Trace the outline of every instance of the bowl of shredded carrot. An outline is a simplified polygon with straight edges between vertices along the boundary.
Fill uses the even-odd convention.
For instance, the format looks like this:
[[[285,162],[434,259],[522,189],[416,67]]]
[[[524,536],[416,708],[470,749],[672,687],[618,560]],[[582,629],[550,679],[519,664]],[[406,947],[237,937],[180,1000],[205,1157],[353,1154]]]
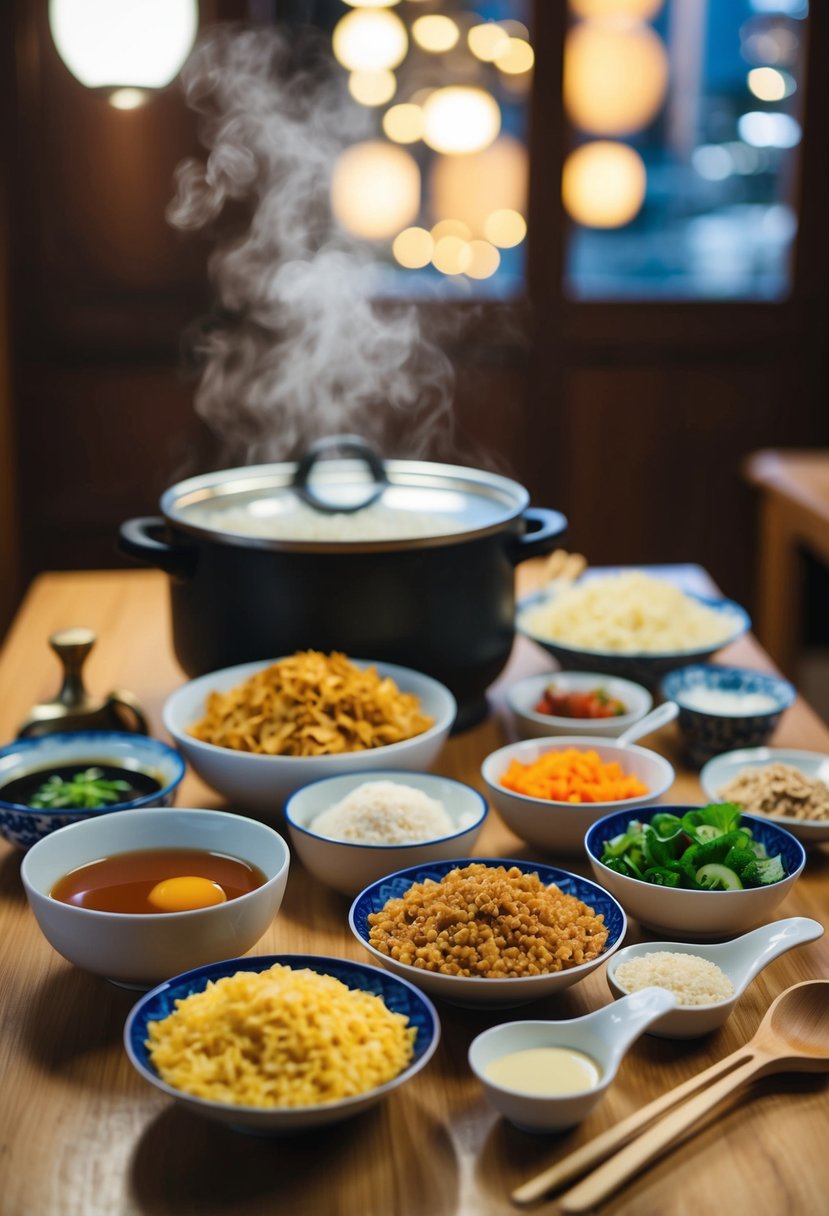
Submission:
[[[551,853],[571,854],[582,852],[585,833],[594,822],[612,810],[646,806],[659,800],[672,786],[675,772],[668,760],[646,748],[588,736],[561,736],[526,740],[500,748],[487,757],[480,770],[491,800],[508,826],[523,840]]]

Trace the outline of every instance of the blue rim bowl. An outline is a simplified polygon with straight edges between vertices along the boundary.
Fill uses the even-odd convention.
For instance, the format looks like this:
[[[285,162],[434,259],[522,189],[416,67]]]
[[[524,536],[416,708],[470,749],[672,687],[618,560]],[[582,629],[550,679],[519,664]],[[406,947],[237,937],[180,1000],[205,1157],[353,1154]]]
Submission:
[[[124,1045],[130,1061],[143,1078],[162,1092],[195,1113],[241,1130],[271,1135],[293,1134],[307,1128],[334,1123],[357,1115],[409,1080],[429,1062],[440,1041],[440,1021],[433,1003],[411,984],[380,969],[342,958],[299,954],[279,954],[228,959],[188,971],[161,984],[143,996],[131,1010],[124,1028]],[[397,1076],[365,1093],[334,1102],[302,1107],[253,1107],[214,1102],[172,1087],[161,1079],[151,1062],[146,1044],[148,1021],[162,1019],[175,1010],[176,1001],[204,990],[208,983],[242,971],[259,972],[279,963],[297,969],[306,968],[338,979],[349,988],[369,992],[380,997],[391,1011],[405,1014],[417,1031],[412,1060]]]
[[[171,806],[186,770],[185,760],[175,748],[157,739],[136,733],[109,731],[56,732],[14,741],[0,749],[0,782],[6,784],[34,770],[70,763],[111,763],[155,775],[162,785],[158,791],[133,799],[99,808],[35,808],[3,799],[0,785],[0,835],[14,845],[26,849],[48,834],[70,824],[116,812],[154,806]]]

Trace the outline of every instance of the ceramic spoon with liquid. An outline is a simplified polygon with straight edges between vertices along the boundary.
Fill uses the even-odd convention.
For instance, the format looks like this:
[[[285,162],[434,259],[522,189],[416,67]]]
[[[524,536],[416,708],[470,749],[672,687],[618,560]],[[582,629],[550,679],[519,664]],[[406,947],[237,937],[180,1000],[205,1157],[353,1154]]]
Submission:
[[[768,1009],[753,1038],[740,1049],[659,1098],[514,1191],[511,1198],[518,1204],[528,1204],[584,1173],[599,1161],[604,1163],[559,1200],[562,1212],[585,1213],[598,1205],[634,1175],[689,1133],[712,1108],[746,1082],[779,1072],[829,1072],[829,979],[796,984],[779,995]]]

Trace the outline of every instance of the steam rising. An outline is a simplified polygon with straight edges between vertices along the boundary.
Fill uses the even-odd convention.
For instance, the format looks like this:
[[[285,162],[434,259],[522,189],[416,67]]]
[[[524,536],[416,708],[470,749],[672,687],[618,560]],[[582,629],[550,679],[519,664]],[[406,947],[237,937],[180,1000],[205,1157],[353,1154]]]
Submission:
[[[361,433],[387,452],[391,433],[408,455],[424,455],[437,437],[445,448],[451,432],[452,367],[446,355],[423,335],[415,308],[370,301],[376,278],[370,253],[334,225],[329,206],[330,171],[340,149],[355,139],[368,137],[368,115],[356,109],[335,81],[326,47],[305,41],[292,46],[271,28],[219,32],[202,41],[183,72],[187,102],[201,117],[200,136],[208,152],[207,161],[185,160],[176,171],[176,194],[168,210],[169,221],[182,231],[217,230],[235,221],[237,233],[221,235],[209,265],[220,309],[198,341],[203,371],[195,409],[225,443],[226,455],[249,462],[287,457],[318,436],[344,431]]]

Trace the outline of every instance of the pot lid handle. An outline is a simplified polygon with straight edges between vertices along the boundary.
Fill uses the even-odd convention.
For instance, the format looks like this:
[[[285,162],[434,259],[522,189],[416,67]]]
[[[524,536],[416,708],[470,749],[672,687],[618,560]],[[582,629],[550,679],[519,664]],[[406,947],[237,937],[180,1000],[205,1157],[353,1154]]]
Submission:
[[[388,484],[384,463],[379,454],[360,436],[347,434],[321,438],[309,446],[298,461],[291,487],[303,501],[316,510],[327,514],[354,513],[374,503],[382,495]],[[344,504],[328,502],[318,496],[310,486],[309,481],[314,466],[321,457],[332,452],[344,453],[356,456],[364,460],[376,484],[363,501],[352,504]]]

